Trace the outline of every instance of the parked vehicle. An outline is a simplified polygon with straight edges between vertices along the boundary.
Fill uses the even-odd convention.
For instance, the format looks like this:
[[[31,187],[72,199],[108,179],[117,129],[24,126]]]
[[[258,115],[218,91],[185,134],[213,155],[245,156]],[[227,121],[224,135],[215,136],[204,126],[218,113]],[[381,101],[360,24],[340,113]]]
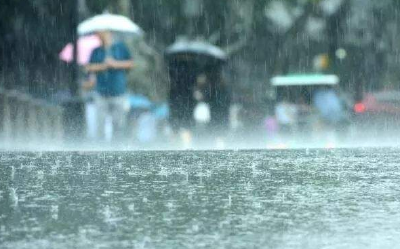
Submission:
[[[354,104],[354,123],[358,133],[367,132],[369,136],[389,134],[400,130],[400,91],[381,91],[377,92],[369,93],[364,94],[362,100]]]
[[[338,90],[339,77],[335,75],[302,74],[300,75],[276,76],[271,79],[271,84],[274,89],[275,97],[275,115],[280,127],[281,136],[284,140],[319,143],[339,139],[339,137],[347,132],[350,121],[351,106],[347,97]],[[285,105],[290,115],[290,122],[283,122]]]

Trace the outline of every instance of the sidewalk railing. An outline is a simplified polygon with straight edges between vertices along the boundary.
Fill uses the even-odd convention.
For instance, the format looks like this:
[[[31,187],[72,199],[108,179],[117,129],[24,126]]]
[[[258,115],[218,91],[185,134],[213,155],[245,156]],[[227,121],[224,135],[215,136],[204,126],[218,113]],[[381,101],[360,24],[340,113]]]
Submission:
[[[25,94],[14,91],[7,91],[0,89],[0,149],[27,148],[34,149],[37,144],[40,147],[50,147],[59,145],[62,143],[63,135],[63,108],[60,106],[50,104],[42,100],[35,99]]]

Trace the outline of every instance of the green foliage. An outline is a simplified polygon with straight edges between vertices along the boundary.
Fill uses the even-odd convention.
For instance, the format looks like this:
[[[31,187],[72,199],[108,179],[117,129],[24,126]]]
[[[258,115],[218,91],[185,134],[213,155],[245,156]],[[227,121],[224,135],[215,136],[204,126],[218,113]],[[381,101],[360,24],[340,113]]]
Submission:
[[[110,0],[86,0],[86,4],[87,6],[93,14],[97,14],[101,13],[109,7],[111,2],[113,2]],[[114,3],[116,1],[114,0],[113,0]]]
[[[3,54],[3,59],[0,67],[0,71],[7,80],[3,83],[7,87],[20,88],[26,90],[36,95],[48,95],[54,89],[58,87],[58,77],[60,66],[59,61],[57,56],[59,51],[71,38],[74,33],[71,23],[73,19],[72,6],[73,1],[40,0],[42,1],[2,0],[0,11],[0,54]]]

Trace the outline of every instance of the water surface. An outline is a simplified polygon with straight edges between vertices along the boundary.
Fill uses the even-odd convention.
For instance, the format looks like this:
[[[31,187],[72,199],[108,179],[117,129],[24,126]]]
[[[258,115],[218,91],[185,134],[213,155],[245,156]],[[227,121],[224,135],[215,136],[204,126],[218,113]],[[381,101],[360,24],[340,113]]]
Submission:
[[[234,248],[396,248],[400,243],[400,149],[377,149],[294,150],[274,151],[250,151],[100,152],[29,152],[0,152],[0,248]]]

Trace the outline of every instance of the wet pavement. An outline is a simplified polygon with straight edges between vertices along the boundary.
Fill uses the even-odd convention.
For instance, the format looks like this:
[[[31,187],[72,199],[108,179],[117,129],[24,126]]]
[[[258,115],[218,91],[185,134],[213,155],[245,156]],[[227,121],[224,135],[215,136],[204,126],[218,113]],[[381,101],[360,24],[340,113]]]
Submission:
[[[111,152],[0,152],[0,248],[216,248],[396,248],[400,242],[400,148],[369,149],[322,149],[235,151],[171,151]]]

